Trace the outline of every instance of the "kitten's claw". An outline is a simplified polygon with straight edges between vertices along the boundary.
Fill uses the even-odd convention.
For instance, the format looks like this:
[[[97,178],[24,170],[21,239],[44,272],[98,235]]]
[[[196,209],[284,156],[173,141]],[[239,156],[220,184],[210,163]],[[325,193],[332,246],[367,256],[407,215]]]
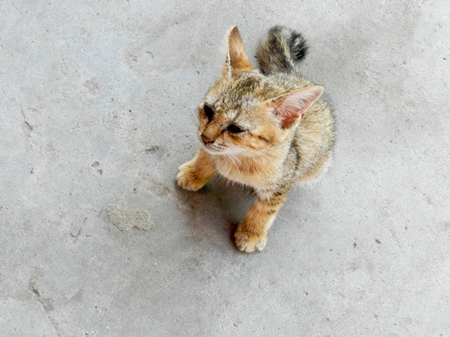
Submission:
[[[245,230],[246,229],[238,228],[235,233],[236,245],[239,250],[249,253],[258,250],[263,250],[267,241],[267,234],[265,233],[258,235]]]
[[[176,177],[178,185],[182,188],[187,190],[196,191],[200,189],[207,184],[207,180],[200,179],[198,170],[196,170],[191,163],[192,162],[187,162],[179,167],[179,171]]]

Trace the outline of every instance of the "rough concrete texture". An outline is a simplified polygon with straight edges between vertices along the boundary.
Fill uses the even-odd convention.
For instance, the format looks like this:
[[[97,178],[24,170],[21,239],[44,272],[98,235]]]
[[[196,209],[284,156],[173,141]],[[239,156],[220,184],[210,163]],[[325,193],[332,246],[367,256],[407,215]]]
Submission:
[[[448,1],[395,0],[378,2],[346,1],[186,1],[138,0],[90,1],[3,0],[0,5],[0,223],[0,336],[450,336],[450,160],[449,155],[450,5]],[[179,190],[174,183],[177,167],[196,153],[195,110],[206,90],[220,74],[226,30],[238,24],[249,54],[253,54],[259,38],[274,24],[283,24],[303,32],[312,47],[303,67],[305,76],[323,85],[337,112],[337,139],[334,161],[327,175],[313,186],[296,187],[277,218],[264,251],[252,254],[239,253],[232,243],[232,233],[251,201],[251,193],[218,178],[196,194]]]

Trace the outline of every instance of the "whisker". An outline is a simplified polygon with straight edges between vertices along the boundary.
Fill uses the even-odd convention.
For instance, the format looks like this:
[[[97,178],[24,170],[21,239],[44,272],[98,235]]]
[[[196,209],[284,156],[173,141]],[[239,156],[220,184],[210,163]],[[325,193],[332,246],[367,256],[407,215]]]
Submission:
[[[247,149],[243,149],[243,152],[249,156],[249,157],[254,158],[255,158],[255,156],[261,156],[266,158],[268,159],[272,159],[265,154],[261,152],[253,150]],[[250,156],[252,155],[256,155],[254,156]]]
[[[238,159],[229,153],[226,153],[227,156],[238,170],[239,168],[237,164],[238,162],[241,166],[242,168],[242,164],[238,161]]]
[[[197,125],[198,122],[198,119],[196,115],[193,110],[190,109],[191,112],[194,119],[194,121]]]
[[[237,156],[233,155],[233,156],[237,162],[238,162],[241,167],[242,169],[243,167],[243,165],[241,161]]]
[[[237,167],[236,164],[232,158],[228,153],[225,153],[225,154],[232,163]]]

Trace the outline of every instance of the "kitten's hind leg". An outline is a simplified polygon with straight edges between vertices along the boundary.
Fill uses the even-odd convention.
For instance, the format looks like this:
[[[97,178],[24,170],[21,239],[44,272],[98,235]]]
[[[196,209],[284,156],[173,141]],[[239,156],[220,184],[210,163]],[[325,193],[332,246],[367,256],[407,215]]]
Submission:
[[[192,160],[187,162],[179,167],[179,171],[177,175],[177,179],[178,185],[184,189],[189,190],[196,191],[205,186],[208,181],[215,175],[215,164],[207,153],[201,148],[200,149],[196,156]]]
[[[279,191],[261,199],[261,195],[254,201],[241,224],[238,227],[235,233],[236,245],[241,251],[248,252],[252,252],[256,250],[262,250],[266,245],[268,231],[284,201],[286,200],[288,191],[279,192]]]

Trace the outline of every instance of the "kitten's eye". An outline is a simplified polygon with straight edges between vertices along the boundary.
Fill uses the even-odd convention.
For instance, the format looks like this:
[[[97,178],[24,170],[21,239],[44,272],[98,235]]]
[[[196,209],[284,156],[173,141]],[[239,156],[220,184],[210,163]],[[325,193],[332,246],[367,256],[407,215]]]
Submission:
[[[244,130],[238,126],[234,124],[230,124],[227,128],[227,131],[231,133],[241,133],[245,131],[246,130]]]
[[[211,119],[212,121],[214,115],[214,111],[212,107],[207,104],[204,104],[204,105],[203,109],[205,114],[207,117],[209,122],[211,122]]]

